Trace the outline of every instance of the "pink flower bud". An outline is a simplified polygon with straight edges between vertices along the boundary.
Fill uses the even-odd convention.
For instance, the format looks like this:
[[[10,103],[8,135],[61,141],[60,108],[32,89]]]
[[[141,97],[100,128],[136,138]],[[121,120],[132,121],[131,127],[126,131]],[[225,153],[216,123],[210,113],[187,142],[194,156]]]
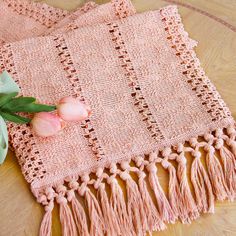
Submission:
[[[63,120],[68,121],[80,121],[84,120],[90,115],[91,111],[90,107],[87,105],[83,103],[77,98],[69,97],[65,97],[60,100],[58,105],[57,106],[58,114]]]
[[[47,137],[55,135],[58,132],[64,127],[64,123],[56,114],[45,112],[40,112],[35,114],[31,122],[32,128],[35,134],[42,137]]]

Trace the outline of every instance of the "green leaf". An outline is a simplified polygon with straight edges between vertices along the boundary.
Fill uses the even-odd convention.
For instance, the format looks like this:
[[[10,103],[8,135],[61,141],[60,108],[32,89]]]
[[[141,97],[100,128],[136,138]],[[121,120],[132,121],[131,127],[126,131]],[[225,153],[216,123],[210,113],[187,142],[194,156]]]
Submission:
[[[0,115],[0,163],[1,165],[4,161],[6,157],[8,150],[8,133],[6,124],[3,118]]]
[[[13,93],[5,94],[0,94],[0,107],[1,107],[7,103],[14,97],[19,93],[14,92]]]
[[[54,111],[56,108],[56,106],[52,106],[41,104],[29,103],[31,104],[26,104],[22,106],[14,107],[10,107],[10,109],[7,105],[6,107],[4,106],[3,110],[9,112],[14,112],[12,113],[19,112],[26,112],[31,113],[44,112],[42,111],[47,112]]]
[[[16,98],[12,98],[9,102],[5,103],[2,107],[2,109],[12,112],[17,112],[19,109],[20,108],[28,104],[30,104],[36,101],[36,99],[32,97],[18,97]]]
[[[28,123],[32,120],[31,119],[24,117],[22,117],[18,115],[12,113],[8,113],[0,111],[0,115],[5,119],[3,120],[7,120],[15,123],[23,124]]]
[[[7,72],[8,71],[4,71],[1,75],[0,73],[0,93],[12,93],[14,92],[19,93],[20,89],[13,79],[11,77]]]

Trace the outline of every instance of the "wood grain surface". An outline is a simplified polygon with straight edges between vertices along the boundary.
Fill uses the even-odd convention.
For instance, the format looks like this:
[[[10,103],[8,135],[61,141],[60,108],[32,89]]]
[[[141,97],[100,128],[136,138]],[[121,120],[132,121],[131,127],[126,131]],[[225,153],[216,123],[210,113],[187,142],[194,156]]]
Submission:
[[[180,6],[179,9],[186,29],[189,33],[191,37],[199,42],[196,52],[208,76],[213,82],[233,113],[233,115],[236,119],[236,33],[225,25],[213,19],[185,6]],[[0,236],[34,236],[38,234],[39,227],[43,214],[43,209],[36,201],[31,193],[28,185],[22,175],[16,159],[13,153],[9,153],[6,162],[0,168]],[[172,225],[168,225],[168,229],[162,232],[152,233],[156,236],[236,236],[236,203],[223,202],[216,204],[216,211],[214,215],[207,214],[203,215],[197,220],[190,225],[185,225],[178,223]],[[178,2],[193,6],[225,21],[231,26],[236,27],[236,0],[186,0]],[[133,2],[139,12],[156,9],[169,4],[167,1],[159,0],[133,0]],[[64,1],[66,0],[46,0],[45,2],[54,6],[70,10],[75,8],[82,4],[82,1],[76,0]],[[60,225],[58,217],[58,209],[53,210],[53,235],[61,235]],[[160,177],[165,185],[166,180],[164,173],[160,172]],[[106,1],[96,0],[100,4]]]

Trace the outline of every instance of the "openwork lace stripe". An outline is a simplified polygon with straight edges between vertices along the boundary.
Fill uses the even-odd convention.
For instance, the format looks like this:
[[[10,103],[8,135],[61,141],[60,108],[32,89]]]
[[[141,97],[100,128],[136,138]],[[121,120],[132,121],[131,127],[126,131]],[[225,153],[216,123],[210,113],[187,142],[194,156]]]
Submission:
[[[14,149],[23,173],[26,179],[30,183],[34,181],[42,179],[46,175],[46,170],[44,166],[38,150],[37,151],[36,145],[33,134],[32,135],[31,129],[28,124],[19,125],[14,123],[9,122],[7,126],[8,126],[9,138],[10,144]],[[20,87],[20,82],[16,71],[14,66],[14,62],[10,44],[4,44],[0,49],[0,73],[4,70],[8,71],[8,72]]]
[[[130,0],[112,0],[111,2],[115,11],[116,16],[121,19],[121,18],[125,18],[129,16],[134,14],[135,13],[135,9],[132,4]]]
[[[185,31],[176,7],[171,6],[160,10],[162,21],[164,25],[167,35],[167,39],[170,43],[172,47],[176,52],[176,55],[181,58],[182,64],[184,68],[183,70],[183,74],[186,75],[186,80],[195,92],[202,102],[202,105],[206,107],[207,111],[211,116],[212,121],[218,121],[224,118],[232,117],[229,110],[214,86],[210,81],[206,75],[203,69],[200,65],[200,62],[195,53],[193,49],[193,40],[190,39]]]
[[[12,10],[16,12],[21,15],[27,16],[39,22],[49,28],[50,28],[60,20],[64,18],[68,13],[67,11],[59,9],[54,8],[47,5],[46,4],[38,3],[31,2],[27,0],[4,0]]]
[[[112,41],[114,42],[115,48],[118,52],[121,65],[124,69],[125,71],[125,75],[129,81],[129,86],[131,89],[131,96],[132,96],[134,100],[134,104],[137,109],[142,116],[142,119],[145,123],[151,135],[155,140],[159,141],[164,138],[164,137],[158,125],[153,116],[143,95],[140,87],[139,82],[134,69],[130,58],[126,49],[124,41],[122,38],[121,33],[119,30],[119,26],[115,23],[108,23],[109,31],[110,32],[112,37]]]
[[[61,59],[61,63],[62,63],[67,74],[67,79],[71,82],[72,92],[71,96],[78,97],[81,101],[85,101],[84,97],[83,97],[78,75],[79,73],[76,69],[74,65],[69,51],[64,38],[62,35],[53,37],[56,44],[56,48],[58,49],[58,55],[59,55]],[[97,138],[97,136],[93,127],[92,127],[90,119],[89,118],[82,122],[81,123],[81,128],[82,128],[84,132],[84,136],[88,141],[89,148],[90,146],[97,159],[97,161],[101,160],[104,156],[104,152],[101,147]]]

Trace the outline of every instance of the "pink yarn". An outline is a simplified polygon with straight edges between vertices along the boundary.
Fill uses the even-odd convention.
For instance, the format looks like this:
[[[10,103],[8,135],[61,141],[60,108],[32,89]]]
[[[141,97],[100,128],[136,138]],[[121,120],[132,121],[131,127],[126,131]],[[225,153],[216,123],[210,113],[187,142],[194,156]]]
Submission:
[[[2,15],[4,19],[0,25],[0,68],[9,72],[21,88],[22,95],[37,97],[41,103],[54,104],[64,96],[73,96],[90,105],[93,112],[91,116],[81,123],[75,122],[70,124],[56,136],[45,138],[36,137],[28,125],[8,124],[11,143],[14,148],[24,175],[38,201],[44,206],[46,211],[40,230],[40,235],[50,235],[52,220],[51,212],[55,201],[60,205],[60,218],[64,235],[105,235],[145,235],[155,230],[162,230],[166,228],[165,223],[173,223],[178,219],[188,224],[202,213],[214,211],[214,200],[236,199],[235,185],[236,135],[235,123],[228,108],[204,72],[194,51],[197,42],[190,39],[182,24],[176,6],[168,6],[156,11],[136,14],[134,8],[129,0],[114,0],[110,3],[99,6],[89,3],[72,14],[42,4],[9,0],[5,0],[0,3]],[[165,192],[157,174],[160,164],[169,177],[168,192]],[[190,179],[187,172],[188,155],[192,157]],[[206,170],[201,159],[206,159]],[[9,18],[13,23],[9,31]],[[79,201],[83,198],[87,208]],[[124,184],[124,192],[119,186]],[[190,189],[190,180],[194,193]]]

